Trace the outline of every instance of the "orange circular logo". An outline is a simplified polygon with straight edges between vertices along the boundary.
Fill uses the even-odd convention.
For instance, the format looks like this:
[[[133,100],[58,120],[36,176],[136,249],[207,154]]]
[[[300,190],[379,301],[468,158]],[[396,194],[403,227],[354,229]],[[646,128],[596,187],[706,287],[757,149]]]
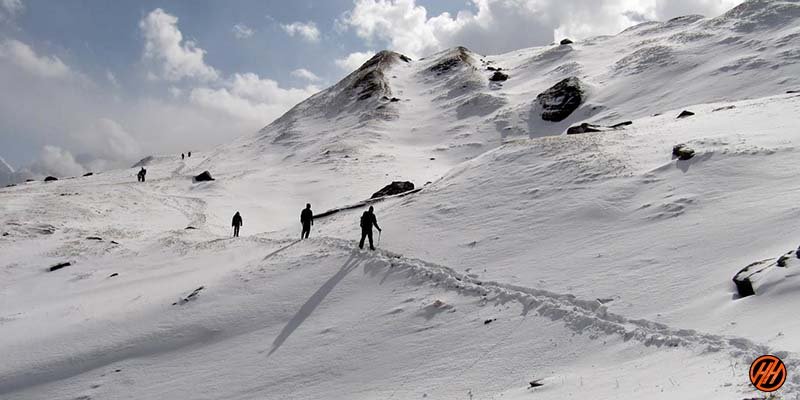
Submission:
[[[750,381],[759,391],[766,392],[773,392],[782,387],[785,382],[787,375],[785,364],[778,357],[771,355],[764,355],[759,357],[751,364],[749,374]]]

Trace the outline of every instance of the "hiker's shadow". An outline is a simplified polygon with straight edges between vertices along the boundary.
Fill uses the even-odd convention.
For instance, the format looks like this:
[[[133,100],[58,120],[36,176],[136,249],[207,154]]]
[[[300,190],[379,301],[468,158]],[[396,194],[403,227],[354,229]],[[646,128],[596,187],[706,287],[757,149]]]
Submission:
[[[288,338],[313,312],[332,291],[348,274],[356,268],[360,261],[359,253],[353,253],[344,264],[340,270],[323,284],[300,308],[279,334],[273,342],[272,347],[268,355],[268,357],[278,350]]]

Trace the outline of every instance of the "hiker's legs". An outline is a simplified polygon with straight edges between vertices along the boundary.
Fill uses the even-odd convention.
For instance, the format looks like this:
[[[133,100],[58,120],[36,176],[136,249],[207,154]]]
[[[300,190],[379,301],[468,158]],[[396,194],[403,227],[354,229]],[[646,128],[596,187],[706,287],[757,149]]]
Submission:
[[[367,234],[368,234],[369,241],[370,247],[371,250],[375,250],[375,248],[373,244],[373,234],[372,230],[369,230]]]
[[[301,235],[301,239],[305,238],[306,239],[308,238],[310,233],[311,227],[310,225],[304,225],[303,228]]]
[[[361,241],[360,239],[359,248],[362,249],[363,249],[364,242],[367,235],[368,235],[368,231],[364,230],[362,230]]]
[[[234,226],[234,237],[239,237],[239,229],[240,227],[238,226]]]

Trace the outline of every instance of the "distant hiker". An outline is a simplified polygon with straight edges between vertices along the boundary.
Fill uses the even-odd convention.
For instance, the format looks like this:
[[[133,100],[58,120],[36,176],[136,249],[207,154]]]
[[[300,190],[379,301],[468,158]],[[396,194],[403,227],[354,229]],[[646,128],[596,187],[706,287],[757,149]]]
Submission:
[[[365,238],[369,238],[370,249],[375,250],[373,243],[373,233],[372,228],[373,226],[378,229],[379,233],[383,231],[378,225],[377,220],[374,214],[374,209],[371,205],[368,211],[364,212],[361,217],[360,224],[362,232],[361,239],[359,244],[359,248],[363,250],[364,242]]]
[[[192,154],[190,150],[187,154],[188,157],[191,157],[191,153]]]
[[[181,155],[181,159],[184,160],[185,159],[185,155],[183,152]]]
[[[241,216],[239,212],[237,211],[233,217],[232,221],[232,225],[234,230],[233,236],[235,237],[239,237],[239,231],[241,226],[243,226],[243,221]]]
[[[306,240],[309,236],[311,228],[313,225],[313,213],[311,209],[311,204],[307,204],[305,209],[302,210],[301,214],[300,219],[302,226],[301,239],[306,238]]]
[[[148,172],[146,170],[143,166],[139,172],[138,171],[137,177],[139,182],[145,182],[146,173]]]

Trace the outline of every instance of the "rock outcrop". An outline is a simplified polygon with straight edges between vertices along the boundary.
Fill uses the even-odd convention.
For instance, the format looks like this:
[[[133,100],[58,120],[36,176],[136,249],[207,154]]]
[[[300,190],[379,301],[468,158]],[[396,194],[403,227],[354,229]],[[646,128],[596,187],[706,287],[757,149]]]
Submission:
[[[414,183],[407,181],[395,181],[390,184],[384,187],[380,190],[372,195],[371,198],[372,199],[404,193],[415,189]]]
[[[209,171],[204,171],[204,172],[194,177],[194,181],[197,182],[213,181],[215,180],[211,175]]]
[[[584,101],[584,92],[580,79],[576,77],[571,77],[565,79],[538,95],[536,100],[542,109],[541,118],[546,121],[554,122],[558,122],[562,121],[571,115]]]

